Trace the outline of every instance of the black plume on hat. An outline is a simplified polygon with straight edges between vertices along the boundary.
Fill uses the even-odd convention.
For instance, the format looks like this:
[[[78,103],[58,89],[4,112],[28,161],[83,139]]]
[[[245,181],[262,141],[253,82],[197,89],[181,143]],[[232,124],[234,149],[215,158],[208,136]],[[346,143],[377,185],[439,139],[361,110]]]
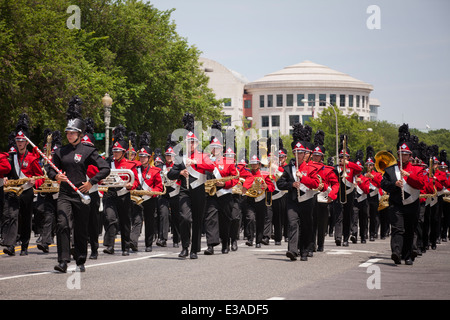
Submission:
[[[145,131],[140,135],[140,149],[145,149],[147,153],[151,155],[152,151],[150,147],[151,136],[149,132]],[[155,151],[156,153],[156,150]]]
[[[447,154],[446,150],[441,150],[439,154],[439,160],[440,162],[444,162],[447,163]]]
[[[187,131],[192,132],[194,131],[194,126],[195,118],[193,114],[188,112],[186,112],[183,117],[182,120],[184,127]]]
[[[292,135],[293,140],[291,143],[291,148],[294,149],[295,149],[295,144],[298,142],[303,140],[303,125],[300,123],[296,123],[292,125],[293,130]]]
[[[16,132],[17,134],[20,130],[21,131],[27,136],[28,136],[29,126],[29,118],[27,114],[26,113],[22,113],[19,117],[18,121],[16,125]]]
[[[418,158],[422,160],[423,162],[427,163],[428,154],[427,149],[428,151],[428,146],[423,142],[419,142],[418,147],[418,155],[417,153]]]
[[[366,151],[366,161],[370,159],[372,159],[373,162],[374,160],[375,152],[373,147],[371,146],[367,146]]]
[[[216,131],[222,132],[222,126],[221,122],[217,120],[213,120],[213,124],[211,125],[211,129],[215,129],[214,131],[218,130]],[[221,144],[223,144],[223,137],[217,137]],[[211,136],[211,141],[215,138],[216,138],[215,136]]]
[[[411,135],[409,131],[409,126],[408,124],[404,124],[400,126],[398,130],[398,137],[397,150],[399,149],[401,145],[406,144],[410,150],[412,150]]]
[[[16,141],[15,139],[16,133],[15,131],[11,131],[9,135],[8,136],[8,152],[15,152],[17,150]]]
[[[58,147],[58,148],[62,146],[62,136],[60,131],[58,130],[54,131],[53,130],[52,137],[52,150],[55,146]]]
[[[357,150],[355,157],[356,161],[359,161],[364,167],[364,154],[362,150]]]
[[[136,149],[137,146],[136,142],[137,136],[136,132],[132,131],[129,131],[128,136],[128,140],[130,141],[133,148]]]
[[[76,95],[71,98],[71,99],[68,104],[68,108],[66,114],[66,118],[67,120],[78,119],[76,118],[82,119],[82,111],[81,106],[83,102],[81,98]]]

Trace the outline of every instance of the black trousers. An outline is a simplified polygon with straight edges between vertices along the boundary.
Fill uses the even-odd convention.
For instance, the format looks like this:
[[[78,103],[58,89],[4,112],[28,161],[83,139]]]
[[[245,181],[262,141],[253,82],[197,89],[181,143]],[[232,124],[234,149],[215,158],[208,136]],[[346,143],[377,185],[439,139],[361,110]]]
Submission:
[[[177,194],[176,196],[170,197],[162,196],[158,198],[158,203],[160,215],[161,219],[165,219],[162,217],[168,217],[168,218],[173,239],[173,243],[179,243],[180,241],[179,220],[180,222],[179,201],[179,197]],[[163,227],[160,233],[160,239],[168,240],[168,233],[166,233],[164,227]],[[160,222],[160,224],[164,224],[164,222]]]
[[[440,215],[439,209],[439,205],[438,203],[430,207],[430,213],[429,236],[429,240],[430,244],[434,246],[436,244],[441,233],[439,228],[440,222],[440,218],[439,213]]]
[[[378,199],[378,195],[377,195],[373,197],[368,196],[368,204],[369,226],[368,228],[369,232],[369,236],[374,238],[377,236],[380,224],[380,219],[378,211],[379,200]]]
[[[89,213],[90,215],[89,205],[83,204],[79,196],[74,197],[74,196],[60,193],[57,202],[57,226],[56,230],[58,259],[59,262],[70,262],[71,239],[71,232],[73,232],[74,251],[74,255],[77,265],[84,264],[87,256],[88,236]]]
[[[317,246],[323,248],[324,246],[325,237],[327,233],[328,229],[328,222],[329,214],[328,203],[323,203],[316,200],[317,196],[315,196],[315,202],[313,210],[313,247],[314,249],[317,243]]]
[[[24,191],[18,198],[16,194],[10,192],[5,193],[5,200],[3,212],[4,217],[3,226],[3,246],[14,246],[18,240],[21,241],[22,250],[27,249],[30,241],[32,226],[33,202],[34,193],[32,187]]]
[[[394,205],[390,207],[389,213],[391,228],[391,240],[390,244],[392,253],[396,253],[400,257],[405,260],[411,258],[412,248],[413,250],[413,244],[415,219],[417,218],[419,209],[419,199],[413,203],[408,205],[398,206]]]
[[[142,231],[144,217],[143,219],[143,205],[141,204],[137,204],[133,201],[132,200],[131,219],[130,241],[131,244],[133,244],[134,248],[138,248],[138,241]]]
[[[157,198],[150,198],[142,203],[143,209],[144,224],[145,228],[144,237],[145,246],[147,247],[151,247],[152,246],[155,235],[155,218],[156,212]]]
[[[444,239],[450,238],[450,203],[443,200],[442,201],[442,215],[441,234],[441,238]]]
[[[381,238],[384,238],[390,235],[390,228],[389,215],[390,208],[388,207],[384,209],[379,211],[378,212],[380,224],[379,223],[380,227],[379,229]]]
[[[130,249],[131,213],[132,204],[129,192],[121,196],[106,193],[103,200],[105,219],[105,224],[104,245],[107,247],[114,247],[115,239],[117,233],[120,229],[121,241],[121,247],[123,251]]]
[[[198,253],[201,249],[201,235],[206,199],[205,189],[204,185],[201,185],[196,188],[187,190],[182,189],[179,194],[180,218],[180,223],[179,223],[182,248],[188,248],[191,244],[191,252]]]
[[[233,201],[232,216],[230,226],[230,241],[232,242],[238,240],[243,219],[243,212],[246,212],[246,196],[243,196],[238,194],[234,194],[232,195]]]
[[[99,228],[101,219],[99,210],[100,204],[100,197],[97,191],[89,194],[91,201],[89,205],[90,210],[89,215],[88,233],[89,237],[89,243],[92,251],[97,251],[99,247],[99,243],[98,239],[99,235]]]
[[[368,203],[366,199],[359,202],[355,200],[354,203],[353,209],[352,228],[351,232],[353,236],[358,237],[358,226],[359,228],[359,233],[361,240],[365,240],[367,238],[368,230],[368,214],[369,208]]]
[[[56,225],[57,207],[57,198],[55,199],[53,198],[53,194],[48,194],[44,193],[42,194],[38,194],[37,199],[34,210],[35,218],[38,214],[40,216],[39,223],[37,227],[38,232],[41,238],[41,243],[44,245],[49,245],[52,243],[52,239],[55,232]]]
[[[312,220],[314,204],[314,198],[312,198],[302,202],[298,202],[288,198],[287,203],[287,215],[289,223],[289,233],[288,250],[296,255],[297,255],[300,250],[300,256],[307,256],[308,252],[312,251],[313,233],[313,222]]]
[[[343,204],[339,201],[339,197],[334,203],[334,212],[336,220],[335,221],[335,240],[341,240],[345,242],[349,240],[351,229],[351,219],[353,212],[353,208],[354,192],[349,193],[351,194],[347,194],[347,200],[345,204]]]
[[[205,220],[204,218],[206,238],[208,246],[214,246],[220,243],[227,247],[230,243],[231,225],[234,203],[233,196],[230,192],[229,194],[225,194],[219,197],[215,196],[207,196],[206,203]]]
[[[414,229],[413,246],[413,251],[417,252],[423,248],[424,247],[423,242],[424,219],[425,213],[425,204],[424,202],[420,202],[415,225]]]
[[[254,198],[247,196],[247,209],[245,218],[246,220],[247,232],[247,236],[248,240],[252,241],[255,239],[256,244],[260,244],[263,238],[265,220],[267,209],[267,207],[264,200],[256,202]]]

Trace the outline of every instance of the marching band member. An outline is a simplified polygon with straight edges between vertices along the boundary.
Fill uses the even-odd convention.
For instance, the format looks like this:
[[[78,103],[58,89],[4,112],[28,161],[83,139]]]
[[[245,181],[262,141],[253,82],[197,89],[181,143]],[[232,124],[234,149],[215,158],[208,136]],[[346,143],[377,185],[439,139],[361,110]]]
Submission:
[[[381,184],[382,189],[389,193],[390,216],[391,226],[391,259],[397,264],[401,264],[401,259],[405,259],[405,264],[412,265],[412,249],[414,233],[414,220],[419,208],[419,195],[424,183],[423,174],[420,169],[409,162],[412,153],[411,149],[409,129],[407,124],[403,124],[399,129],[398,154],[399,159],[398,164],[386,168]]]
[[[114,129],[114,143],[112,147],[113,158],[111,160],[110,169],[127,169],[132,171],[135,179],[133,184],[129,183],[124,187],[113,188],[109,187],[103,198],[103,204],[105,216],[105,222],[104,245],[106,247],[102,252],[109,254],[114,254],[114,245],[115,239],[118,229],[120,230],[122,255],[125,256],[129,255],[130,245],[131,219],[130,221],[132,204],[130,194],[130,190],[135,190],[139,184],[139,180],[137,176],[136,165],[135,163],[126,159],[127,145],[124,139],[125,129],[121,124]]]
[[[263,174],[260,170],[261,166],[261,162],[258,156],[258,143],[257,146],[251,155],[249,163],[251,168],[252,179],[246,179],[243,185],[243,193],[250,189],[257,179],[260,181],[260,190],[256,190],[258,195],[254,197],[247,195],[247,205],[246,218],[249,231],[248,238],[246,243],[249,247],[253,245],[253,240],[255,237],[256,248],[260,248],[263,240],[264,225],[267,212],[267,207],[264,200],[266,199],[266,192],[272,192],[276,189],[273,183],[273,177],[271,177],[267,174]]]
[[[307,261],[308,251],[311,244],[312,234],[312,217],[314,190],[319,187],[319,180],[317,171],[314,166],[308,166],[304,160],[306,152],[305,142],[301,140],[303,127],[298,123],[293,125],[293,140],[291,145],[295,158],[291,160],[289,164],[285,169],[282,175],[277,182],[278,189],[288,191],[287,206],[287,214],[289,222],[289,235],[288,250],[285,255],[292,260],[296,260],[300,249],[301,261]]]
[[[379,199],[382,194],[381,186],[382,174],[374,170],[375,167],[374,150],[372,146],[368,146],[366,149],[366,161],[365,163],[367,170],[364,176],[369,179],[370,192],[367,197],[369,208],[369,241],[375,241],[379,227],[381,222],[378,212]],[[382,239],[385,235],[384,228],[381,228],[380,232],[380,236]]]
[[[173,240],[173,247],[178,247],[180,241],[179,220],[180,222],[179,203],[179,196],[181,181],[179,180],[170,180],[166,177],[174,164],[175,153],[173,148],[177,144],[171,140],[171,134],[169,134],[166,145],[164,155],[165,153],[165,163],[163,163],[161,173],[163,182],[166,189],[166,193],[158,198],[158,205],[161,216],[168,216],[170,221]],[[164,237],[160,242],[160,246],[166,246],[166,239]]]
[[[28,127],[29,119],[27,114],[22,114],[19,118],[16,128],[15,140],[17,148],[17,153],[13,154],[10,163],[11,168],[5,181],[29,178],[29,181],[24,183],[19,186],[23,192],[19,195],[13,192],[6,192],[5,197],[3,235],[3,246],[7,247],[2,251],[11,256],[15,256],[15,245],[17,240],[21,241],[21,251],[20,255],[28,255],[28,247],[31,235],[33,206],[33,202],[34,196],[33,187],[38,188],[43,183],[44,179],[37,179],[33,177],[43,176],[43,172],[39,163],[39,157],[27,150],[28,142],[25,137],[28,135]]]
[[[339,182],[333,167],[324,164],[325,147],[323,146],[324,138],[324,133],[322,130],[318,130],[315,135],[314,139],[315,145],[312,155],[312,161],[321,165],[318,171],[321,181],[317,189],[318,193],[315,201],[313,215],[314,235],[313,242],[314,248],[317,240],[317,251],[321,253],[324,249],[324,243],[327,232],[329,212],[329,204],[333,201],[337,199],[339,188]]]
[[[57,200],[60,192],[51,192],[49,193],[38,193],[38,198],[36,210],[37,211],[42,213],[42,224],[40,234],[39,243],[37,240],[37,248],[45,253],[49,253],[49,246],[51,245],[56,222],[55,220],[57,215]],[[45,151],[49,156],[49,159],[52,159],[56,150],[62,146],[62,139],[60,131],[58,130],[53,132],[49,132],[43,137],[48,138],[46,135],[51,134],[51,144],[45,147],[51,150]],[[53,188],[60,190],[59,189],[59,184],[55,181],[50,180]],[[49,172],[50,166],[47,162],[44,166],[45,172]]]
[[[201,234],[205,204],[205,190],[206,172],[215,170],[214,164],[210,161],[209,156],[197,150],[199,144],[199,140],[194,133],[194,116],[189,113],[185,113],[183,120],[184,125],[188,132],[185,138],[185,141],[188,147],[188,153],[182,157],[177,156],[174,165],[167,175],[168,179],[172,180],[181,179],[181,187],[179,196],[180,214],[180,220],[179,224],[182,246],[183,248],[178,257],[184,258],[188,256],[188,251],[189,245],[191,245],[190,256],[191,259],[197,259],[197,253],[201,248]],[[191,235],[191,227],[192,229],[192,238]]]
[[[428,170],[429,177],[432,183],[433,188],[431,194],[435,194],[433,197],[429,198],[430,202],[430,208],[431,212],[430,219],[430,234],[429,238],[431,243],[431,247],[434,251],[437,247],[436,244],[440,243],[440,236],[441,234],[440,229],[441,215],[439,199],[438,195],[444,189],[442,184],[444,181],[441,174],[438,171],[438,176],[436,176],[437,169],[439,162],[437,157],[439,152],[439,147],[436,145],[431,145],[430,148],[430,166]]]
[[[140,159],[142,163],[141,171],[139,176],[140,186],[142,190],[154,192],[163,192],[163,186],[160,172],[161,169],[153,165],[151,165],[149,161],[151,157],[151,150],[149,146],[149,134],[145,133],[141,138],[141,148],[139,154]],[[146,195],[142,196],[143,202],[142,201],[145,230],[145,240],[146,252],[151,252],[152,250],[153,239],[155,238],[155,212],[159,195],[154,195]]]
[[[443,186],[442,190],[438,192],[442,220],[441,231],[441,241],[445,242],[447,241],[448,233],[450,226],[450,203],[444,200],[445,194],[450,186],[450,182],[447,176],[446,172],[448,168],[447,159],[447,154],[446,150],[441,150],[439,154],[439,164],[437,167],[436,176],[440,181]]]
[[[243,224],[244,233],[244,237],[248,237],[246,225],[245,221],[244,216],[247,211],[247,202],[245,192],[243,192],[243,184],[242,180],[253,179],[253,177],[250,171],[247,167],[246,153],[246,149],[244,147],[239,153],[239,160],[235,166],[240,178],[238,184],[239,184],[240,192],[233,194],[234,204],[233,202],[232,219],[230,229],[230,235],[231,251],[235,251],[238,249],[237,240],[239,239],[239,235],[241,227]],[[233,150],[227,149],[225,156],[234,159],[235,154]]]
[[[356,191],[355,193],[353,210],[352,229],[352,234],[350,238],[353,243],[357,243],[358,227],[359,226],[360,235],[360,239],[361,243],[366,243],[366,240],[368,232],[368,203],[367,198],[370,192],[370,182],[368,178],[361,174],[355,177],[355,187]],[[358,150],[356,154],[356,163],[363,171],[364,165],[363,154],[362,150]]]
[[[286,204],[286,200],[287,192],[279,190],[275,182],[274,184],[275,190],[271,196],[272,204],[270,208],[268,207],[267,209],[272,211],[272,216],[270,220],[270,233],[273,225],[273,230],[275,245],[281,245],[281,242],[283,234],[283,224],[285,220]],[[272,168],[273,175],[275,178],[281,176],[284,171],[284,166],[286,166],[285,159],[286,159],[284,150],[283,142],[280,137],[278,143],[278,147],[279,148],[275,149],[275,154],[271,154],[272,150],[271,146],[272,144],[271,137],[269,137],[268,142],[268,147],[270,148],[269,159],[269,164]],[[281,163],[281,159],[285,160]]]
[[[70,252],[71,246],[70,241],[71,231],[73,231],[74,247],[74,257],[76,261],[78,271],[83,272],[85,271],[84,265],[87,255],[89,214],[90,214],[89,206],[81,201],[80,197],[70,185],[66,181],[71,181],[82,193],[86,193],[100,180],[107,177],[110,171],[105,160],[101,158],[95,148],[86,145],[81,143],[84,133],[86,125],[81,116],[81,101],[80,97],[74,96],[69,103],[69,108],[67,114],[68,123],[65,129],[68,144],[56,150],[53,156],[52,162],[63,173],[58,173],[51,167],[48,173],[48,177],[61,183],[57,203],[57,239],[58,265],[55,266],[55,270],[62,272],[66,272],[67,268],[67,263],[70,262]],[[99,168],[99,172],[93,177],[87,180],[87,169],[89,165],[93,165]]]
[[[207,248],[204,252],[205,256],[214,254],[214,247],[221,242],[222,246],[221,252],[226,255],[229,251],[230,243],[230,229],[232,217],[233,200],[232,193],[232,188],[236,185],[238,181],[236,168],[234,164],[234,160],[223,156],[223,146],[218,137],[213,136],[210,145],[212,155],[211,159],[215,167],[214,172],[206,174],[214,179],[226,179],[227,177],[231,180],[217,182],[210,188],[217,191],[208,193],[206,189],[206,206],[204,222],[205,224],[205,231],[207,243]],[[212,128],[221,129],[220,122],[214,121]],[[236,177],[232,179],[229,177]]]
[[[100,195],[98,191],[98,184],[94,184],[89,191],[89,195],[91,199],[89,206],[90,208],[88,232],[89,232],[89,242],[91,249],[91,253],[88,259],[97,259],[98,255],[99,242],[98,240],[101,228],[101,219],[99,210],[100,206]],[[93,118],[86,118],[85,120],[86,126],[85,135],[82,139],[81,143],[82,143],[95,148],[95,140],[94,134],[95,124]],[[86,174],[88,179],[92,178],[99,172],[99,168],[94,165],[89,165]]]
[[[4,178],[11,170],[11,165],[9,161],[9,153],[5,152],[0,152],[0,245],[2,245],[3,241],[3,222],[4,194]]]
[[[334,206],[333,208],[336,219],[335,224],[335,242],[337,246],[348,246],[348,241],[350,236],[351,226],[351,218],[353,209],[354,193],[355,186],[353,182],[355,177],[362,172],[362,168],[354,163],[349,161],[350,152],[347,146],[343,149],[343,142],[348,143],[346,135],[341,135],[341,144],[339,156],[339,165],[336,167],[339,174],[340,188],[339,195],[339,200],[334,202]]]

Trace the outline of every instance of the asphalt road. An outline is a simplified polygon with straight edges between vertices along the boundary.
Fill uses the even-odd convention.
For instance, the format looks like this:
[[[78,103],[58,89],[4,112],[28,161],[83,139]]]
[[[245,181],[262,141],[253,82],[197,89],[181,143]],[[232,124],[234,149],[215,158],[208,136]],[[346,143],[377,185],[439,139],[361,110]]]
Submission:
[[[56,246],[51,246],[50,253],[43,253],[37,249],[32,239],[28,256],[19,256],[19,251],[12,257],[0,253],[0,300],[117,300],[206,301],[315,300],[448,300],[450,296],[450,245],[447,241],[439,244],[436,250],[430,250],[415,259],[414,266],[395,265],[390,258],[389,238],[372,242],[352,244],[348,247],[337,247],[332,238],[327,237],[324,252],[317,252],[307,261],[290,261],[285,255],[287,243],[276,246],[273,242],[261,248],[248,247],[243,240],[239,240],[239,250],[222,255],[219,245],[214,255],[209,256],[199,253],[197,260],[178,258],[179,248],[173,248],[171,239],[166,247],[153,246],[153,252],[146,253],[141,239],[139,251],[123,258],[120,253],[120,243],[116,241],[116,255],[106,255],[101,250],[97,260],[87,260],[85,273],[73,272],[76,264],[70,263],[66,275],[52,270],[57,261]],[[205,250],[206,239],[202,238]]]

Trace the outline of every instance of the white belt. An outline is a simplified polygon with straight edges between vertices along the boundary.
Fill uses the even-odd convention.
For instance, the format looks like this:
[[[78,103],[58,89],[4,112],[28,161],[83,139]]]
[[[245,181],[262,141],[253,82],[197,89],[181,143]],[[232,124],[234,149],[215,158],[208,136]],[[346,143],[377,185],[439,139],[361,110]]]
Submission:
[[[317,202],[323,203],[327,203],[328,201],[328,195],[331,190],[331,189],[330,185],[327,190],[323,192],[319,192],[317,198]]]
[[[420,190],[412,187],[408,184],[404,178],[403,179],[403,191],[411,195],[402,201],[403,205],[407,205],[412,203],[419,199],[420,194]],[[395,168],[395,173],[398,180],[402,179],[401,178],[400,171],[397,165]]]

